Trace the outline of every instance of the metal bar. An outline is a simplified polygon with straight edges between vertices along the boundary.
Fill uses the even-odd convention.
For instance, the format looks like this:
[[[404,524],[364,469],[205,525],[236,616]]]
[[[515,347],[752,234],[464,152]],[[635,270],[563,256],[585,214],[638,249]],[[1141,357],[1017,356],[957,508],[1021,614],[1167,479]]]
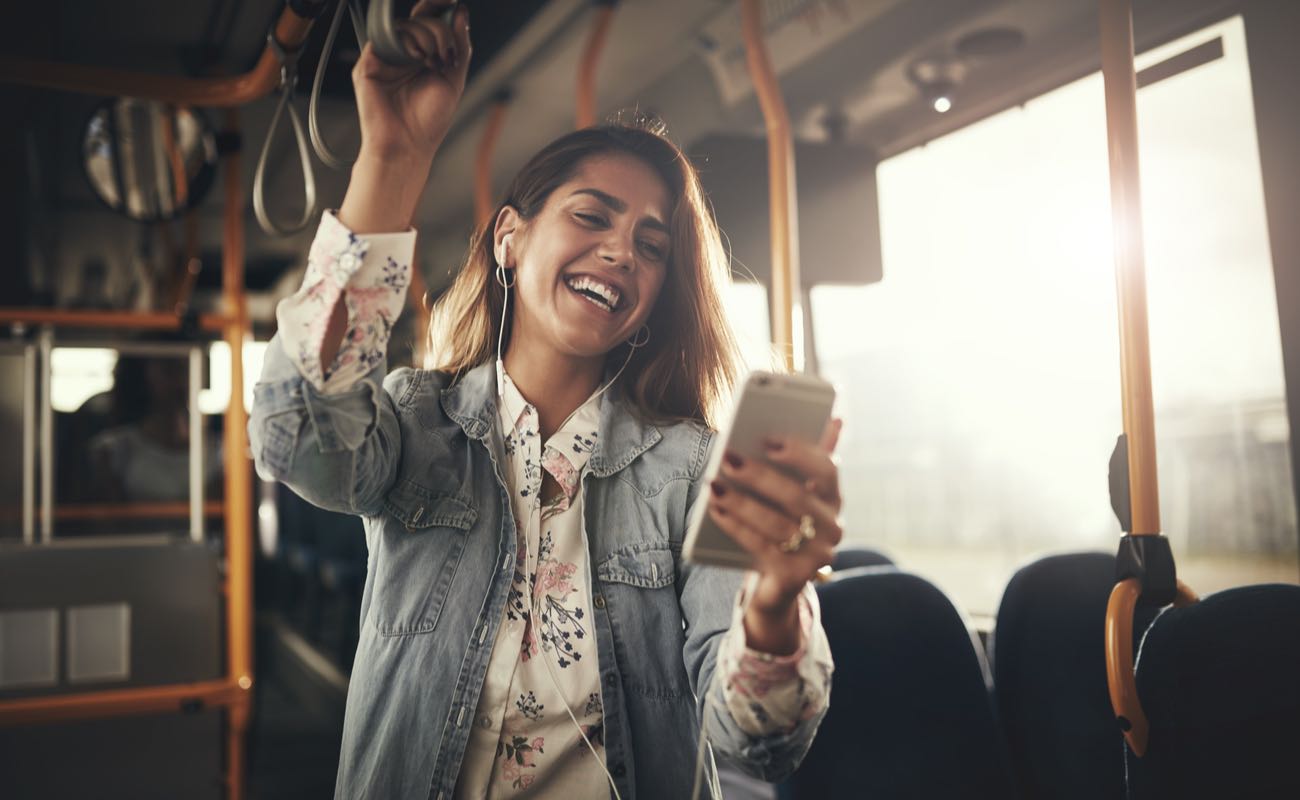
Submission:
[[[494,150],[504,123],[509,100],[501,96],[494,103],[477,149],[475,163],[475,223],[477,228],[483,228],[492,223],[491,217],[494,205],[491,181],[491,167]],[[485,235],[491,235],[490,231],[485,231]]]
[[[1140,89],[1168,79],[1200,66],[1207,64],[1224,57],[1223,37],[1217,37],[1140,71],[1136,75],[1136,87]]]
[[[596,122],[596,68],[607,37],[614,12],[614,2],[605,2],[596,9],[596,15],[592,23],[579,68],[576,95],[576,127],[580,129],[593,126]]]
[[[1149,339],[1141,209],[1136,101],[1136,79],[1133,60],[1132,14],[1129,0],[1100,0],[1100,44],[1106,106],[1113,232],[1120,328],[1123,428],[1128,440],[1129,483],[1134,536],[1159,534],[1160,526],[1153,401],[1151,385]]]
[[[188,519],[192,513],[189,502],[164,501],[160,502],[83,503],[59,505],[54,511],[55,521],[79,521],[96,519],[113,520],[158,519]],[[224,512],[224,507],[220,501],[205,501],[200,508],[205,517],[221,516]],[[15,509],[0,507],[0,520],[15,514]],[[42,511],[34,510],[34,518],[44,516]]]
[[[53,539],[54,471],[55,463],[51,385],[51,356],[53,341],[53,331],[46,326],[39,332],[40,372],[40,507],[41,511],[40,530],[42,544],[49,544]]]
[[[35,544],[36,480],[37,378],[37,354],[35,345],[28,344],[23,347],[24,370],[23,375],[23,422],[22,441],[23,453],[22,520],[23,542],[28,546]]]
[[[224,440],[224,474],[227,576],[227,675],[244,691],[244,702],[232,705],[228,712],[227,773],[227,798],[237,800],[243,796],[244,782],[242,753],[251,700],[248,691],[253,683],[252,642],[252,549],[251,545],[252,491],[246,439],[247,416],[243,394],[243,343],[247,327],[244,287],[244,221],[240,158],[237,152],[225,156],[222,267],[223,310],[230,321],[225,329],[225,337],[230,349],[230,395],[225,417]],[[227,111],[226,126],[230,132],[239,132],[239,113],[232,109]]]
[[[78,338],[73,342],[56,347],[56,349],[110,349],[115,351],[121,356],[128,356],[179,359],[188,357],[189,350],[196,345],[192,342],[155,342],[93,338],[87,339]]]
[[[248,701],[247,689],[227,679],[206,682],[145,687],[107,691],[0,700],[0,728],[8,726],[164,712],[180,712],[198,702],[205,706],[227,706]]]
[[[156,330],[173,331],[182,329],[183,321],[177,314],[166,312],[138,312],[80,311],[28,308],[0,308],[0,324],[51,325],[58,327],[81,327],[138,330]],[[228,322],[223,314],[203,314],[198,317],[198,327],[205,331],[221,331]]]
[[[199,392],[202,381],[202,350],[193,346],[189,351],[188,398],[189,424],[189,494],[190,530],[191,540],[202,543],[204,531],[204,456],[203,451],[204,441],[203,419],[198,402]]]
[[[794,153],[788,114],[764,41],[763,24],[758,0],[741,0],[741,13],[747,66],[759,100],[766,126],[768,145],[769,191],[772,262],[771,302],[772,342],[779,350],[787,369],[795,370],[793,307],[800,285],[797,208]]]
[[[0,56],[0,82],[57,90],[104,96],[130,96],[182,105],[209,107],[236,107],[260,98],[273,90],[280,80],[280,60],[268,42],[253,70],[238,76],[221,78],[189,78],[155,75],[138,72]],[[287,4],[273,30],[275,39],[285,51],[294,51],[303,45],[313,20],[299,16],[293,9],[293,4]]]

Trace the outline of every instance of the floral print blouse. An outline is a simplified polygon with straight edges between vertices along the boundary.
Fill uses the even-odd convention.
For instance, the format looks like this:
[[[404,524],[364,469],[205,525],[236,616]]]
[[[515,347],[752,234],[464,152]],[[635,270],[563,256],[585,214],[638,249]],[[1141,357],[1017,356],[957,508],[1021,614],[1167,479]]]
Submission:
[[[511,595],[495,642],[455,796],[505,798],[527,793],[566,798],[605,795],[602,700],[596,650],[589,623],[591,574],[582,513],[581,477],[597,441],[600,394],[594,394],[544,443],[540,441],[538,413],[503,372],[498,418],[504,444],[505,474],[517,526],[518,552]],[[324,394],[344,393],[385,358],[389,334],[404,305],[416,232],[360,236],[352,233],[327,210],[312,246],[302,288],[277,306],[278,329],[286,350],[305,379]],[[732,623],[719,648],[715,679],[722,680],[726,706],[742,729],[756,737],[787,729],[819,713],[827,705],[832,664],[815,594],[809,587],[800,597],[801,646],[790,656],[774,656],[747,648],[743,625],[744,599],[756,576],[752,576],[733,607]],[[342,346],[332,364],[321,365],[320,355],[327,319],[341,295],[349,313]],[[542,498],[543,470],[561,489],[553,498]]]

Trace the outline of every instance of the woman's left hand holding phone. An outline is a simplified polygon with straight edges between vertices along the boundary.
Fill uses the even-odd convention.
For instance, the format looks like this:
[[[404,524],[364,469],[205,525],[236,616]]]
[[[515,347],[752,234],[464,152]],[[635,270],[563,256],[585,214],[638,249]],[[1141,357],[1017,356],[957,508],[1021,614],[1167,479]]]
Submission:
[[[709,513],[717,526],[752,555],[758,576],[745,611],[745,628],[748,647],[777,655],[792,654],[799,647],[798,598],[805,585],[825,566],[829,565],[843,533],[838,519],[842,505],[838,469],[832,457],[843,423],[835,418],[828,424],[820,442],[815,444],[791,438],[773,438],[766,442],[766,462],[725,453],[720,475],[710,486]]]

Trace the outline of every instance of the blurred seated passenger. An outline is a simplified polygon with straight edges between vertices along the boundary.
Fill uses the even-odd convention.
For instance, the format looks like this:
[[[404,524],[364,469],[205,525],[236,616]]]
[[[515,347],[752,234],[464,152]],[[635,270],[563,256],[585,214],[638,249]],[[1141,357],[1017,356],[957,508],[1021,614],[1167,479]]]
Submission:
[[[183,362],[175,358],[124,358],[120,358],[115,369],[112,396],[112,416],[116,425],[92,437],[88,446],[92,475],[92,495],[98,501],[141,502],[185,501],[189,499],[189,458],[190,424],[188,405],[188,373]],[[206,497],[219,497],[222,477],[222,454],[220,437],[205,427],[203,449],[203,476]]]

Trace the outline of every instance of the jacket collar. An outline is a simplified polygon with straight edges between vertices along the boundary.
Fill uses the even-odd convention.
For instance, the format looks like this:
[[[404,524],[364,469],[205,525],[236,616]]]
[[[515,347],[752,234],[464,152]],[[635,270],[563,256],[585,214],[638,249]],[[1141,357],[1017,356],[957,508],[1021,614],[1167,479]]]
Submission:
[[[661,439],[662,435],[656,426],[641,421],[623,399],[607,391],[602,397],[598,441],[589,461],[592,473],[599,477],[606,477],[620,471]],[[441,403],[446,414],[460,426],[469,438],[483,440],[493,429],[493,420],[497,410],[495,363],[489,360],[465,373],[458,381],[441,392]]]

